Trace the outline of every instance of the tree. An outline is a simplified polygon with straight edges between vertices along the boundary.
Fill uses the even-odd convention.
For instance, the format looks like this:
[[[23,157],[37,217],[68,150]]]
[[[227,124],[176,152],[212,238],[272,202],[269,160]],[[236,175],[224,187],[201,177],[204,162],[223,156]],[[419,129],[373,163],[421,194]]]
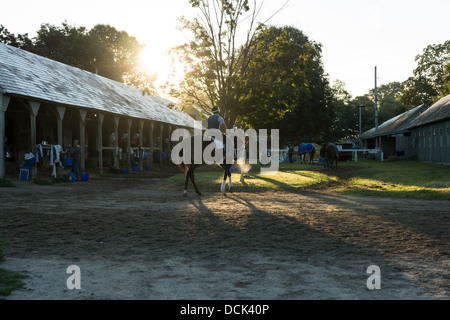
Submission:
[[[28,34],[20,35],[20,34],[16,36],[15,35],[10,33],[4,26],[0,24],[0,42],[12,46],[26,50],[31,51],[33,50],[31,50],[33,46],[32,40],[28,37]]]
[[[379,111],[379,123],[382,123],[400,114],[405,112],[411,108],[410,106],[406,106],[400,101],[400,97],[403,91],[403,87],[402,83],[398,82],[392,82],[381,86],[377,88],[377,95]],[[369,90],[369,95],[374,95],[374,89]],[[421,104],[415,105],[417,106]]]
[[[421,55],[417,55],[415,59],[418,64],[416,68],[413,72],[414,76],[407,79],[404,83],[404,88],[403,93],[400,98],[403,103],[411,106],[411,107],[420,105],[423,103],[430,105],[440,98],[450,93],[449,87],[450,75],[450,39],[442,44],[430,45],[426,47]]]
[[[311,40],[299,30],[293,27],[271,27],[263,27],[255,36],[254,44],[249,48],[253,51],[252,59],[249,63],[246,76],[238,79],[238,85],[245,94],[242,98],[239,113],[242,122],[255,128],[279,128],[284,142],[302,140],[321,139],[325,133],[332,120],[333,115],[328,107],[331,93],[321,60],[321,45]]]
[[[237,84],[239,80],[245,77],[250,59],[253,53],[251,49],[256,31],[260,30],[262,24],[257,24],[257,18],[260,7],[255,0],[251,8],[249,0],[189,0],[190,4],[199,11],[199,16],[190,21],[181,16],[182,29],[191,33],[192,41],[172,49],[172,53],[177,55],[185,67],[185,78],[180,84],[178,89],[172,88],[171,93],[183,105],[194,105],[202,108],[208,112],[213,105],[217,105],[228,126],[232,126],[238,118],[242,97],[246,95]],[[243,27],[246,27],[244,44],[239,45],[238,40],[241,35]]]
[[[345,83],[339,80],[336,80],[331,88],[332,94],[331,103],[333,114],[333,122],[326,137],[328,141],[338,141],[346,139],[354,139],[358,136],[359,130],[359,111],[358,109],[359,103],[355,103],[355,101],[351,101],[351,95],[345,90]]]

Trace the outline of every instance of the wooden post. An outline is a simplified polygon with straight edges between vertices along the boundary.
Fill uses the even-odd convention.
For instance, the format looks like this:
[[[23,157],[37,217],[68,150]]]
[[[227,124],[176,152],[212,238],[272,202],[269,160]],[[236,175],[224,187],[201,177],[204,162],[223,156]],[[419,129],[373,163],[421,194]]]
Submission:
[[[37,148],[36,141],[37,137],[36,136],[36,118],[40,107],[40,103],[39,102],[31,101],[27,101],[27,105],[30,112],[30,116],[31,138],[31,152],[36,153]],[[32,169],[32,176],[35,177],[37,176],[37,165],[34,165]]]
[[[131,161],[131,155],[130,151],[131,145],[131,133],[132,119],[128,119],[127,134],[127,157],[128,167],[130,170],[130,171],[132,170]]]
[[[143,154],[142,150],[143,140],[143,133],[144,121],[142,120],[139,121],[140,126],[139,131],[139,151],[138,149],[139,155],[139,163],[140,169],[142,172],[143,168]]]
[[[57,126],[57,142],[63,149],[63,129],[62,125],[65,112],[66,108],[61,106],[56,106]],[[55,166],[57,175],[58,175],[59,170],[59,166]]]
[[[161,122],[160,127],[160,139],[159,143],[160,151],[160,155],[159,160],[160,168],[162,168],[163,164],[162,158],[163,148],[163,134],[164,126]]]
[[[114,119],[114,125],[115,143],[115,150],[114,155],[115,153],[114,162],[114,169],[118,170],[119,168],[119,138],[118,131],[119,119],[121,119],[117,116],[115,116]]]
[[[5,152],[4,148],[5,134],[5,128],[6,130],[5,121],[5,114],[8,107],[10,101],[10,97],[8,97],[2,94],[0,94],[0,179],[4,179],[5,177]]]
[[[87,110],[81,110],[80,108],[79,112],[80,118],[79,124],[80,130],[79,144],[80,143],[81,150],[80,171],[83,172],[85,171],[85,161],[86,157],[85,148],[85,130],[86,120]]]
[[[153,135],[154,127],[154,122],[152,121],[150,121],[150,155],[150,163],[153,167],[154,163],[154,133]]]
[[[66,108],[61,106],[56,106],[57,126],[57,142],[62,148],[63,146],[63,129],[62,125],[65,113]]]
[[[98,160],[98,164],[99,174],[102,175],[103,173],[103,142],[102,129],[104,118],[104,114],[98,113],[98,135],[97,140]]]

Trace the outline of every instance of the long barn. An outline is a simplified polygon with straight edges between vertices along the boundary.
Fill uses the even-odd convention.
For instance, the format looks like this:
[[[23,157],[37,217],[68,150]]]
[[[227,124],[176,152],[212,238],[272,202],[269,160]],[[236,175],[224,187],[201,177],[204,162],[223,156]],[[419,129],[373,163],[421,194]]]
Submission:
[[[414,156],[418,161],[430,162],[442,164],[450,164],[450,94],[442,98],[421,114],[408,126],[412,133]]]
[[[0,42],[0,141],[6,144],[0,143],[0,178],[4,178],[6,169],[19,170],[25,154],[36,153],[39,146],[59,145],[64,149],[71,147],[74,139],[78,139],[82,147],[80,168],[83,172],[87,168],[95,168],[99,173],[103,173],[104,167],[109,166],[118,169],[121,165],[130,166],[130,159],[133,155],[133,147],[140,150],[140,165],[142,166],[142,154],[159,155],[158,161],[162,164],[162,157],[170,152],[170,133],[177,128],[185,128],[192,131],[196,124],[193,118],[173,107],[171,101],[157,96],[143,95],[140,90],[80,69],[4,44]],[[11,163],[4,158],[6,147],[13,155]]]

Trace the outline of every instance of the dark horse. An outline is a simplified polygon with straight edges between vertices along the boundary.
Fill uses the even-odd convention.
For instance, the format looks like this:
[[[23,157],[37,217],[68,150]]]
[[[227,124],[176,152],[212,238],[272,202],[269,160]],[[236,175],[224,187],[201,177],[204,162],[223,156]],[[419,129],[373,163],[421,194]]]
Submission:
[[[201,195],[201,193],[196,185],[194,171],[200,166],[207,165],[202,160],[202,164],[195,164],[194,157],[194,152],[191,152],[191,158],[188,164],[183,161],[178,165],[185,173],[184,192],[183,196],[187,196],[188,181],[190,180],[194,188],[195,192],[199,195]],[[233,191],[232,186],[231,173],[230,169],[232,165],[231,163],[227,163],[224,159],[223,163],[217,163],[216,165],[220,166],[224,171],[223,182],[222,180],[221,191],[224,196],[225,192],[226,180],[228,176],[229,192],[232,193]],[[237,157],[240,153],[245,151],[245,143],[238,147],[235,142],[234,147],[234,152],[233,159],[237,161]],[[202,155],[205,148],[216,142],[212,141],[203,141],[203,137],[199,137],[199,139],[202,139]],[[191,150],[194,150],[194,136],[187,139],[190,139]],[[240,181],[243,182],[244,180],[244,173],[241,169],[241,176]],[[225,158],[225,150],[223,150],[223,154]],[[214,153],[211,154],[214,156]]]
[[[337,146],[333,143],[324,143],[320,152],[320,156],[322,157],[325,162],[325,168],[333,169],[333,162],[337,163],[336,164],[336,170],[338,167],[338,160],[339,156]]]
[[[306,154],[309,154],[310,161],[310,164],[314,164],[314,156],[316,152],[315,146],[311,143],[301,143],[298,150],[298,154],[300,158],[300,162],[302,162],[306,164]]]

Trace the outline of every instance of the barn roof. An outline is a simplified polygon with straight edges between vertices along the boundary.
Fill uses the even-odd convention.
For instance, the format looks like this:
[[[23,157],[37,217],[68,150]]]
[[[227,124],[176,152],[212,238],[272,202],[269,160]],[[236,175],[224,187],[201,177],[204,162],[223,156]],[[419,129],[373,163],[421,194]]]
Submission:
[[[434,123],[439,122],[450,119],[450,95],[447,95],[439,100],[424,112],[411,123],[409,127],[410,128],[418,127]]]
[[[178,110],[169,108],[171,101],[158,96],[143,95],[141,91],[137,89],[78,68],[73,67],[8,45],[0,43],[0,92],[9,95],[14,95],[60,105],[89,109],[93,109],[119,115],[142,119],[147,119],[178,126],[194,128],[194,119],[185,113]]]
[[[410,123],[414,121],[419,115],[427,110],[427,106],[422,105],[409,110],[386,121],[379,126],[378,127],[378,135],[376,132],[375,127],[365,132],[361,135],[363,139],[369,139],[374,138],[378,136],[383,136],[399,134],[404,133],[409,131]]]

